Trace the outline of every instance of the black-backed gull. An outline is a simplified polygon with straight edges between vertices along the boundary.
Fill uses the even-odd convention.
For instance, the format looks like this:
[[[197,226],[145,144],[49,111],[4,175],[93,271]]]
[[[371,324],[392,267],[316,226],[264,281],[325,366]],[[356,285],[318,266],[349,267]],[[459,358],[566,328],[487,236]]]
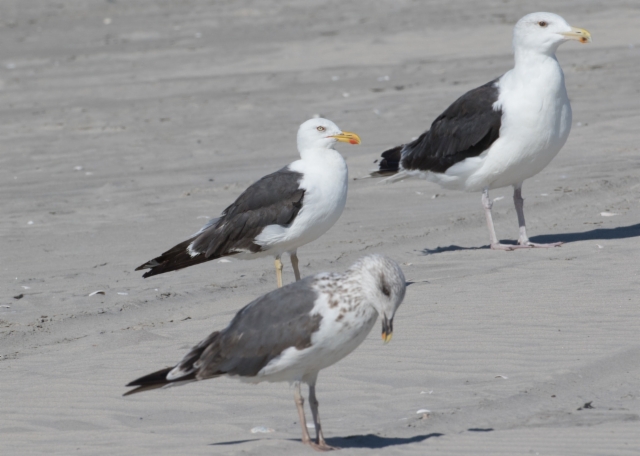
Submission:
[[[566,92],[563,72],[555,56],[556,49],[569,39],[587,43],[591,41],[591,34],[584,29],[572,27],[561,17],[552,13],[539,12],[524,16],[515,26],[513,36],[515,67],[502,76],[461,96],[433,122],[430,129],[413,141],[384,152],[376,175],[398,174],[389,179],[395,181],[409,176],[418,175],[449,189],[481,191],[492,249],[507,250],[534,247],[554,247],[562,243],[540,244],[530,242],[526,231],[521,190],[523,181],[537,174],[547,166],[565,144],[571,128],[572,118],[571,106]],[[491,214],[493,201],[489,199],[488,190],[513,185],[513,195],[520,231],[517,245],[500,244],[496,235]]]
[[[340,130],[332,121],[321,118],[314,118],[303,123],[298,130],[297,141],[300,159],[277,171],[264,177],[246,189],[233,204],[227,207],[219,218],[212,219],[190,238],[140,266],[136,270],[151,269],[142,276],[147,277],[172,271],[231,255],[240,259],[248,259],[271,255],[275,257],[275,263],[278,287],[282,287],[282,253],[289,253],[296,280],[300,279],[297,254],[298,248],[317,239],[334,225],[342,213],[346,202],[348,182],[348,171],[344,158],[333,148],[337,142],[360,144],[360,139],[357,134]]]

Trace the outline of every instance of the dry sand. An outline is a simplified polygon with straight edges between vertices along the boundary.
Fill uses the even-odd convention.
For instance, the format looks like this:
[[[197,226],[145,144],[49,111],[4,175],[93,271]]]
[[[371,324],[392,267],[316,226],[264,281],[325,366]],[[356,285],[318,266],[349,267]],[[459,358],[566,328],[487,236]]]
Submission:
[[[449,192],[419,179],[384,186],[371,179],[351,180],[346,211],[330,233],[299,251],[303,274],[343,270],[365,253],[382,252],[399,261],[412,284],[397,316],[393,343],[383,347],[377,329],[348,359],[320,373],[318,395],[328,442],[348,448],[340,454],[637,454],[640,450],[640,222],[640,162],[638,126],[640,122],[640,8],[637,0],[513,1],[243,1],[5,0],[0,4],[0,177],[1,289],[0,455],[59,454],[311,454],[301,443],[291,388],[285,384],[246,385],[226,378],[123,399],[124,384],[140,375],[176,362],[193,343],[225,325],[239,307],[275,287],[272,260],[217,262],[145,280],[132,269],[197,230],[207,217],[215,216],[250,183],[296,158],[295,133],[299,124],[317,112],[363,137],[362,147],[341,146],[353,177],[366,176],[381,151],[420,133],[454,98],[511,68],[510,34],[516,19],[529,12],[549,9],[593,33],[593,45],[565,44],[559,53],[574,111],[574,126],[567,145],[547,169],[524,184],[528,226],[534,241],[566,241],[560,249],[510,252],[490,252],[479,194]],[[494,211],[499,238],[515,240],[518,231],[509,189],[501,189]],[[270,434],[251,434],[256,425],[274,429]],[[284,279],[293,280],[288,261]]]

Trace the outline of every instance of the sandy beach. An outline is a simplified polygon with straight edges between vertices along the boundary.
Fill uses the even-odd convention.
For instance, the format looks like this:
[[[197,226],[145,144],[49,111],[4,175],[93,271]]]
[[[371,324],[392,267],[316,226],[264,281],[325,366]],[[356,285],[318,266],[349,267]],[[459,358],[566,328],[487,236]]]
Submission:
[[[6,0],[0,4],[0,259],[0,455],[226,454],[261,455],[314,454],[301,441],[291,386],[284,383],[251,385],[224,378],[123,398],[126,382],[179,361],[188,349],[214,330],[223,328],[239,308],[276,286],[272,259],[214,262],[144,280],[135,267],[181,241],[219,213],[252,182],[298,158],[294,136],[300,123],[317,114],[362,137],[362,146],[338,145],[350,168],[349,196],[343,216],[327,234],[298,251],[303,276],[323,271],[343,271],[365,253],[383,253],[398,261],[411,285],[395,319],[393,342],[382,345],[378,326],[349,358],[321,372],[317,389],[327,443],[345,448],[338,454],[477,455],[629,455],[640,453],[640,96],[640,3],[631,0],[493,1],[238,1]],[[545,170],[523,184],[528,231],[534,242],[564,241],[561,248],[505,252],[491,251],[479,194],[448,191],[418,178],[388,185],[366,178],[381,152],[421,133],[455,98],[512,68],[511,35],[516,20],[532,11],[552,11],[592,33],[593,44],[566,43],[558,51],[573,109],[573,128],[566,146]],[[495,190],[494,220],[500,240],[515,241],[518,231],[510,188]],[[294,280],[289,261],[285,259],[284,282]]]

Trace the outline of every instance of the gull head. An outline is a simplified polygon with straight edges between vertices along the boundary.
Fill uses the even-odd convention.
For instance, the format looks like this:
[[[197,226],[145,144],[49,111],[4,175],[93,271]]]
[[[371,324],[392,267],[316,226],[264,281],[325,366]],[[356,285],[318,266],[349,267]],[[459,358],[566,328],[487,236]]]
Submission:
[[[375,308],[382,320],[382,339],[385,344],[391,340],[393,331],[393,318],[405,295],[406,283],[402,270],[395,261],[383,255],[373,254],[361,258],[351,267],[347,273],[354,276],[362,288],[366,300]]]
[[[562,17],[554,13],[542,12],[527,14],[517,22],[514,29],[513,40],[513,46],[516,51],[523,50],[538,52],[549,55],[554,54],[560,44],[570,40],[574,40],[584,43],[591,43],[591,34],[585,29],[570,26]]]
[[[351,132],[343,131],[334,123],[328,119],[320,118],[314,118],[303,123],[299,128],[297,136],[297,141],[299,150],[304,150],[314,148],[332,148],[338,142],[346,142],[352,144],[360,144],[361,140],[357,134]]]

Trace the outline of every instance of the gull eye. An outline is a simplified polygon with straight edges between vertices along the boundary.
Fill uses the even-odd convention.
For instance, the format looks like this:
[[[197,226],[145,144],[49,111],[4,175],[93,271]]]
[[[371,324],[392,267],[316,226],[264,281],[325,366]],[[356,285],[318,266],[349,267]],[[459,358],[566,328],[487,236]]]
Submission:
[[[545,28],[543,27],[547,27],[548,23],[545,21],[542,21],[538,22],[538,24],[539,26]]]
[[[326,128],[322,126],[318,126],[317,129],[318,131],[323,132],[327,129]]]

